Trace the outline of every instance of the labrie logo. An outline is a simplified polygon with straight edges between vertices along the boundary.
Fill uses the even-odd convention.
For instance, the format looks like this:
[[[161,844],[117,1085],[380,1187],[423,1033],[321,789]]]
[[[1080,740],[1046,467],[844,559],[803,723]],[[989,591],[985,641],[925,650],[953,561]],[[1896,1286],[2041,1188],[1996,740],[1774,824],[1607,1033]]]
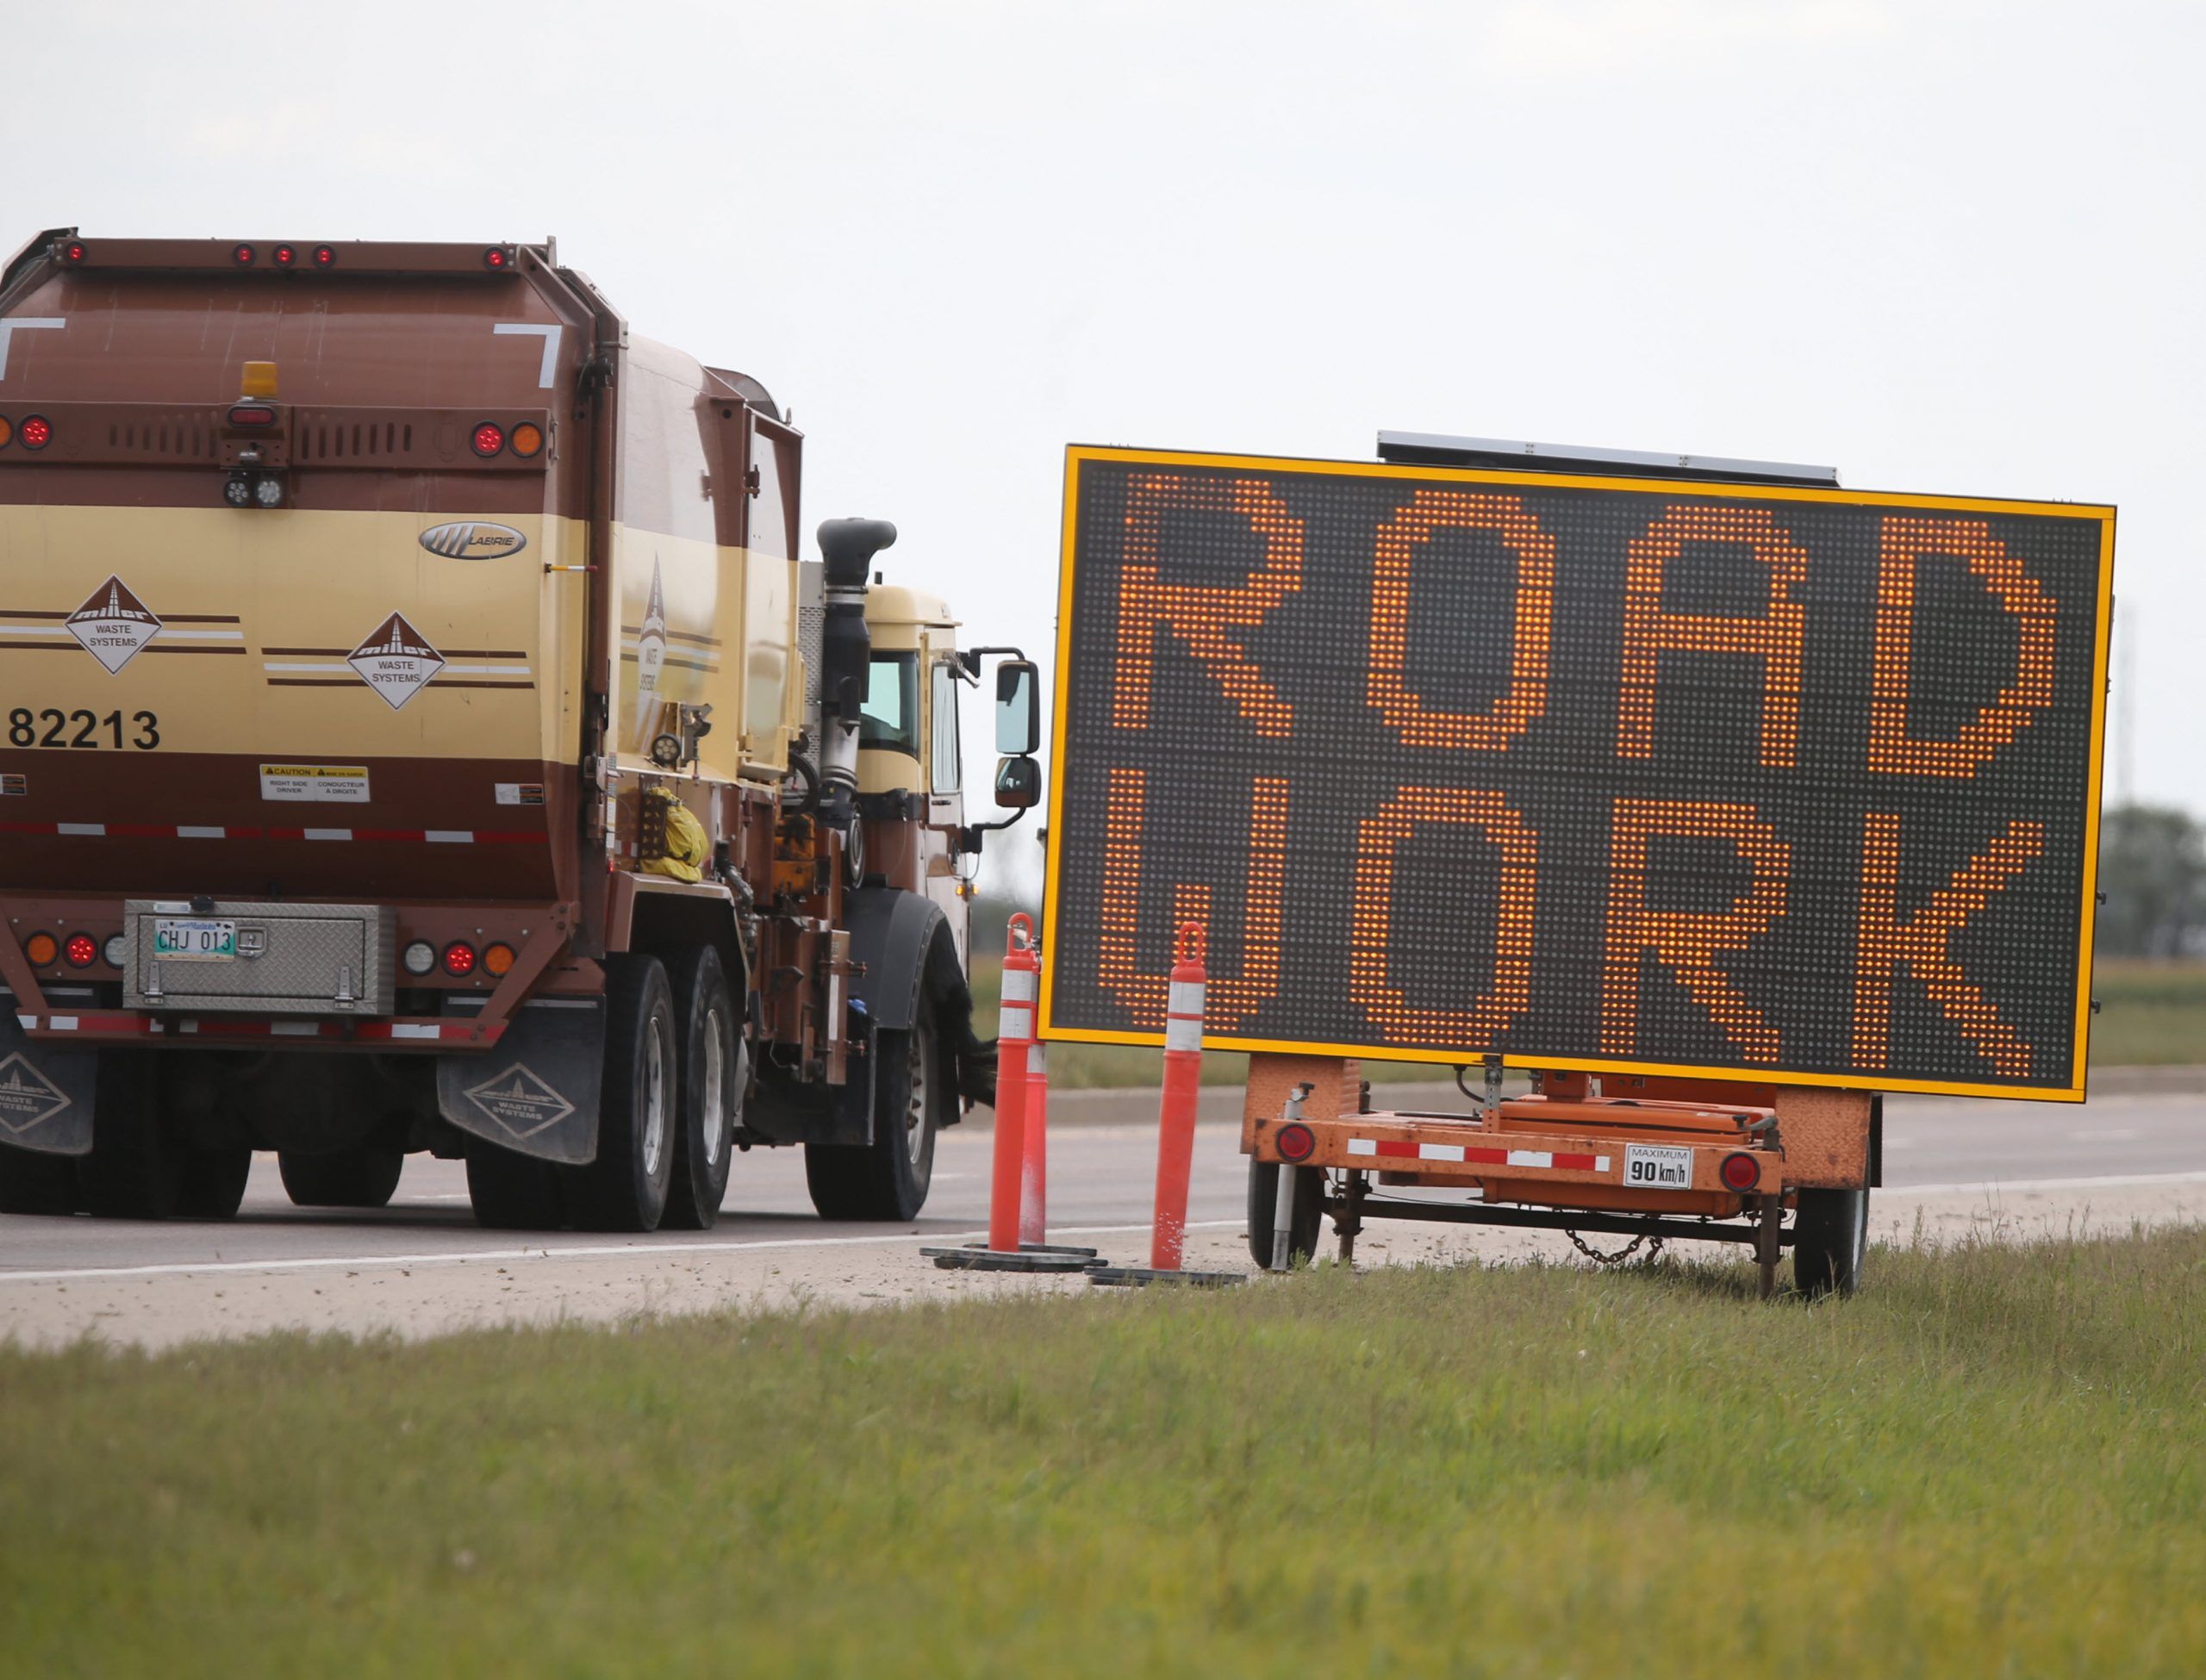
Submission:
[[[440,525],[422,533],[417,540],[427,551],[442,557],[464,559],[482,559],[518,553],[528,544],[524,532],[502,524],[477,521],[461,521]]]

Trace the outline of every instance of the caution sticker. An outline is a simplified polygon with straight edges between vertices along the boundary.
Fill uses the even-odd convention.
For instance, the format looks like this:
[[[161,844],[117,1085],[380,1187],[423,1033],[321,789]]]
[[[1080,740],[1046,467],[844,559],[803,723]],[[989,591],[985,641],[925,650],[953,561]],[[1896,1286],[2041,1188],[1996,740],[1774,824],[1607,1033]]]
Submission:
[[[494,784],[495,802],[502,806],[542,806],[545,802],[544,786],[539,783],[521,783],[500,782]]]
[[[369,771],[364,767],[263,763],[259,768],[262,799],[271,801],[362,804],[370,800]]]

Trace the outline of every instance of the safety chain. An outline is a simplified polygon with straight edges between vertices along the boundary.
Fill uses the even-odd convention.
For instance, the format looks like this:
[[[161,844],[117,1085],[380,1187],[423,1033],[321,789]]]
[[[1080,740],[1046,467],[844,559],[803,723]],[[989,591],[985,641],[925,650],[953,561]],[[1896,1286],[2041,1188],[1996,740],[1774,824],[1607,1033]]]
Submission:
[[[1590,1246],[1573,1230],[1565,1230],[1564,1234],[1581,1254],[1598,1265],[1608,1266],[1620,1265],[1630,1260],[1644,1243],[1652,1242],[1647,1254],[1647,1261],[1651,1264],[1661,1255],[1666,1238],[1644,1233],[1636,1236],[1622,1249],[1613,1254],[1604,1254]]]

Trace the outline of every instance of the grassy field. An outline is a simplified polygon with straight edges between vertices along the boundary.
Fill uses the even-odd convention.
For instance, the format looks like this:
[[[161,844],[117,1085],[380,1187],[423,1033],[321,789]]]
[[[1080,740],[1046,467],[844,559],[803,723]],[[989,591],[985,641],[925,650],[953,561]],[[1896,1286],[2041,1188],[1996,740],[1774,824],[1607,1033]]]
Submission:
[[[2094,1067],[2206,1064],[2206,963],[2106,961],[2095,969],[2094,992],[2103,1006],[2093,1024],[2090,1060]],[[1159,1078],[1159,1054],[1156,1049],[1066,1042],[1052,1045],[1049,1053],[1053,1089],[1156,1086]],[[972,981],[979,1010],[976,1028],[983,1037],[994,1036],[1000,985],[1000,958],[977,958]],[[1443,1081],[1453,1077],[1449,1068],[1425,1063],[1368,1063],[1365,1076],[1390,1082]],[[1245,1082],[1247,1057],[1235,1052],[1210,1052],[1205,1057],[1204,1084],[1237,1086]]]
[[[703,1674],[920,1676],[1373,1675],[2197,1676],[2206,1660],[2206,1231],[2109,1241],[1873,1254],[1870,1289],[1851,1304],[1754,1303],[1744,1266],[1306,1273],[1230,1294],[1043,1300],[471,1335],[414,1347],[283,1339],[161,1357],[0,1353],[0,1671],[9,1675]]]

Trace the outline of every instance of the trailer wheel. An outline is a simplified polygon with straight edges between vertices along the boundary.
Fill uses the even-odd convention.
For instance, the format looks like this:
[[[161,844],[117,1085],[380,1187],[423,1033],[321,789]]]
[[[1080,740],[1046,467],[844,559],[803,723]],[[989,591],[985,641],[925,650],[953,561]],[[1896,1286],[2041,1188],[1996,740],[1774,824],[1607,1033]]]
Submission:
[[[1803,1189],[1798,1192],[1794,1241],[1794,1275],[1796,1288],[1810,1297],[1832,1293],[1848,1297],[1857,1291],[1866,1248],[1868,1197],[1867,1189]]]
[[[733,1133],[740,1119],[749,1075],[747,1047],[742,1038],[732,993],[717,949],[702,945],[679,959],[672,974],[681,1057],[677,1135],[673,1144],[672,1174],[664,1223],[672,1229],[709,1230],[716,1221],[730,1174]]]
[[[404,1157],[399,1149],[366,1146],[330,1154],[305,1154],[283,1151],[278,1158],[281,1178],[291,1202],[300,1207],[378,1209],[387,1206],[402,1176]]]
[[[913,1024],[909,1030],[883,1030],[877,1036],[873,1142],[866,1146],[806,1145],[807,1184],[815,1209],[822,1218],[849,1221],[904,1222],[917,1216],[928,1196],[936,1140],[951,1092],[950,1076],[935,1023],[932,1000],[922,995]]]
[[[550,1163],[509,1151],[482,1139],[469,1137],[464,1146],[467,1182],[472,1210],[477,1224],[483,1229],[513,1230],[558,1230],[565,1223],[558,1170]]]
[[[81,1205],[76,1159],[0,1145],[0,1213],[56,1216],[72,1216]]]
[[[632,954],[608,959],[607,1031],[595,1158],[589,1165],[562,1169],[566,1204],[579,1229],[646,1232],[657,1229],[666,1209],[679,1127],[681,1084],[674,999],[665,969],[656,957]]]
[[[243,1144],[209,1149],[180,1150],[174,1212],[182,1218],[227,1221],[237,1215],[250,1174],[253,1150]]]
[[[1247,1237],[1250,1255],[1259,1267],[1268,1270],[1272,1265],[1280,1165],[1258,1160],[1249,1159],[1247,1192]],[[1317,1167],[1294,1167],[1292,1218],[1289,1233],[1289,1260],[1308,1261],[1314,1256],[1321,1235],[1324,1172]]]

